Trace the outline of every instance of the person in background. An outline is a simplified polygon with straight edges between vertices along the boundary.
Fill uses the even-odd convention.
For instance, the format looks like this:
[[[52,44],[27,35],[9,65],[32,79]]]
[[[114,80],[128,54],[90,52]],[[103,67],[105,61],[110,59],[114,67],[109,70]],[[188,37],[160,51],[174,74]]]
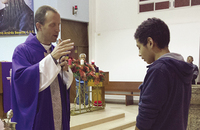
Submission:
[[[193,73],[192,84],[196,84],[195,80],[197,77],[199,73],[199,69],[198,69],[197,65],[193,64],[193,57],[192,56],[188,56],[187,58],[187,62],[191,64],[192,64],[193,68]]]
[[[139,87],[140,91],[140,95],[138,113],[136,120],[136,126],[135,130],[186,130],[187,126],[188,116],[191,94],[191,87],[192,73],[193,67],[189,64],[184,61],[183,57],[179,54],[170,52],[168,46],[170,39],[170,34],[169,29],[165,22],[160,19],[156,18],[149,18],[140,24],[138,27],[134,35],[136,40],[136,44],[139,50],[139,56],[148,64],[147,69],[148,68],[146,75],[143,82]]]
[[[77,87],[76,91],[77,99],[76,97],[76,102],[79,106],[79,97],[81,94],[81,97],[82,101],[81,101],[84,105],[83,99],[84,101],[84,95],[85,97],[85,105],[88,105],[88,90],[87,81],[85,81],[85,91],[84,90],[84,81],[82,80],[79,81],[79,79],[79,77],[77,77],[75,78],[76,82],[76,87]],[[79,56],[80,63],[82,59],[83,60],[85,61],[86,59],[86,54],[85,53],[81,53]],[[81,91],[79,96],[78,92],[79,83],[80,81],[80,87]]]
[[[74,43],[69,39],[61,41],[60,38],[58,43],[55,47],[50,43],[56,42],[60,31],[60,27],[61,21],[60,14],[53,8],[49,6],[43,6],[39,7],[35,14],[35,23],[37,34],[31,33],[28,37],[24,43],[20,44],[15,48],[12,59],[11,94],[11,107],[13,111],[14,115],[12,119],[13,122],[17,122],[16,129],[19,130],[70,130],[70,112],[69,89],[73,79],[73,74],[71,70],[68,66],[65,56],[70,53],[70,51],[73,47]]]
[[[34,15],[33,10],[30,9],[29,6],[27,6],[24,0],[0,0],[6,6],[1,10],[0,11],[0,32],[15,31],[19,32],[22,31],[34,32]]]

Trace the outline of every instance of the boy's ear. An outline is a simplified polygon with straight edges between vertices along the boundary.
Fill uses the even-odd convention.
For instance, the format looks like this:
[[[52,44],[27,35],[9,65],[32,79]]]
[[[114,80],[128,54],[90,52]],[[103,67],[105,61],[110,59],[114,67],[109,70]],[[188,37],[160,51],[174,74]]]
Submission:
[[[147,40],[147,45],[148,43],[151,48],[155,45],[153,44],[155,44],[152,38],[150,37],[148,37]]]

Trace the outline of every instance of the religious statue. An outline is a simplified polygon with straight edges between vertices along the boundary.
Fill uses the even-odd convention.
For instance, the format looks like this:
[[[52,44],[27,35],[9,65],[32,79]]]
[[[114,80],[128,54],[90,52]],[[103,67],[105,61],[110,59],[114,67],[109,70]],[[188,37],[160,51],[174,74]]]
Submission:
[[[13,117],[13,111],[11,108],[7,113],[7,119],[3,119],[2,121],[4,125],[4,129],[2,130],[16,130],[15,127],[17,123],[15,122],[11,122],[11,118]]]

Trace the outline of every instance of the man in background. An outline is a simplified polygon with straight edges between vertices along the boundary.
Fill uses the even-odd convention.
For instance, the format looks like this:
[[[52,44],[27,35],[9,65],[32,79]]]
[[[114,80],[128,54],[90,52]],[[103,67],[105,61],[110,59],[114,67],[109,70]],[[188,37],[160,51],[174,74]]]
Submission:
[[[195,80],[197,77],[199,73],[199,69],[198,69],[197,65],[193,64],[193,57],[192,56],[188,56],[187,58],[187,62],[191,64],[192,64],[193,68],[193,73],[192,84],[196,84]]]
[[[71,70],[68,66],[65,56],[72,52],[68,51],[73,48],[74,43],[71,42],[70,39],[61,41],[60,39],[58,43],[55,48],[51,43],[57,41],[57,38],[60,31],[60,26],[61,22],[60,15],[55,9],[49,6],[42,6],[35,12],[35,23],[37,34],[30,34],[24,43],[17,46],[14,51],[12,61],[12,78],[11,76],[12,90],[11,98],[12,100],[11,107],[13,110],[14,115],[11,121],[17,122],[16,129],[19,130],[69,130],[70,114],[69,89],[73,79],[73,74]]]
[[[167,25],[161,20],[157,18],[150,18],[140,24],[136,31],[134,36],[136,40],[139,51],[139,55],[143,60],[149,64],[151,64],[147,66],[148,69],[145,77],[143,83],[139,86],[140,91],[139,108],[138,115],[136,121],[136,126],[135,130],[186,130],[187,126],[189,106],[190,105],[191,91],[192,70],[193,66],[185,62],[182,56],[176,53],[170,53],[168,46],[170,39],[170,33]]]

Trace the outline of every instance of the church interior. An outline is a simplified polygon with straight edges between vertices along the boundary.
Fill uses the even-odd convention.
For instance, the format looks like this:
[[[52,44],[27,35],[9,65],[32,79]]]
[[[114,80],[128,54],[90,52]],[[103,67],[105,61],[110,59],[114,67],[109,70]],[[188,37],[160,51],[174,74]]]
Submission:
[[[80,53],[85,53],[87,62],[92,64],[93,60],[96,66],[105,73],[105,79],[101,85],[91,85],[89,88],[89,105],[80,104],[76,104],[77,97],[76,93],[77,89],[74,77],[70,91],[70,130],[131,130],[135,129],[140,91],[138,88],[143,81],[147,70],[147,65],[139,56],[134,37],[134,33],[139,24],[148,18],[156,17],[161,19],[166,22],[170,30],[170,42],[169,47],[172,52],[176,52],[182,55],[186,62],[187,56],[192,55],[194,59],[194,64],[200,66],[200,17],[198,13],[200,10],[200,0],[164,0],[160,1],[156,0],[114,0],[86,0],[82,1],[74,0],[45,0],[41,1],[37,0],[32,0],[34,12],[42,5],[49,5],[57,9],[61,16],[61,24],[60,33],[58,37],[62,39],[71,39],[74,43],[74,47],[69,56],[78,59]],[[6,114],[10,108],[10,70],[12,67],[12,55],[15,47],[26,40],[27,35],[4,35],[0,34],[0,62],[0,119],[6,118]],[[200,77],[198,76],[196,80],[196,84],[192,86],[192,95],[190,105],[187,130],[196,130],[200,129],[199,120],[200,107]],[[84,98],[81,102],[85,102]],[[56,45],[56,43],[51,44]]]

